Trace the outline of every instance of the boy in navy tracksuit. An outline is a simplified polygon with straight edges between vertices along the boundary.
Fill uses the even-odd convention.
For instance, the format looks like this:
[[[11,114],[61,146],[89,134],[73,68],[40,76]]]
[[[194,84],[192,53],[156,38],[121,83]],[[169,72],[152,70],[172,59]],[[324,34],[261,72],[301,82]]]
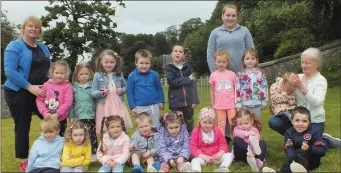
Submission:
[[[131,109],[134,116],[140,113],[145,112],[149,113],[152,117],[152,127],[157,129],[160,125],[160,109],[163,110],[164,99],[164,95],[160,79],[156,71],[150,70],[150,64],[152,56],[149,50],[144,49],[140,49],[142,50],[137,51],[135,55],[135,61],[137,68],[129,74],[128,79],[127,85],[127,89],[128,103]]]
[[[310,113],[308,109],[304,107],[296,107],[292,112],[292,121],[293,127],[289,128],[285,133],[285,145],[284,147],[286,155],[287,155],[288,163],[284,164],[280,171],[281,173],[288,172],[288,173],[295,172],[308,172],[317,168],[320,166],[320,161],[327,151],[328,148],[326,143],[322,140],[322,136],[321,132],[310,127]],[[272,172],[270,168],[263,168],[263,172]]]

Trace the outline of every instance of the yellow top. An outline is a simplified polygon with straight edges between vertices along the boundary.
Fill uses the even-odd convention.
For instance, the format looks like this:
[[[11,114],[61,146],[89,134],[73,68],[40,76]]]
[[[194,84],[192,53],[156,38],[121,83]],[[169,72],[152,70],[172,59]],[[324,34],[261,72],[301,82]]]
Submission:
[[[88,144],[79,146],[74,144],[75,143],[71,142],[69,143],[65,143],[64,145],[62,157],[61,162],[61,166],[72,167],[80,166],[84,166],[87,170],[89,163],[90,165],[91,157],[91,145],[89,142]]]

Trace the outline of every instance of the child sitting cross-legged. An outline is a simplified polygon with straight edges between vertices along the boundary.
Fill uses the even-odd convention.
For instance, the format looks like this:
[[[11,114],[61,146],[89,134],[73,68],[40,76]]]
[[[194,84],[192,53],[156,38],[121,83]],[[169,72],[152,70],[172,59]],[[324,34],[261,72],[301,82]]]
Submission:
[[[60,124],[56,117],[47,117],[41,121],[40,125],[41,131],[41,135],[34,143],[31,149],[28,160],[28,164],[25,172],[30,172],[34,173],[39,172],[39,173],[50,172],[59,172],[60,166],[60,160],[62,153],[64,138],[59,135],[60,128]]]
[[[157,146],[157,141],[159,137],[159,133],[156,129],[152,128],[152,118],[150,114],[146,112],[138,113],[136,120],[135,119],[137,129],[131,137],[131,142],[130,147],[131,153],[131,159],[133,166],[132,173],[139,172],[144,172],[141,166],[141,160],[143,164],[147,166],[147,172],[157,172],[160,168],[160,162],[156,159],[158,159]]]
[[[289,128],[285,133],[285,143],[284,147],[287,158],[288,161],[282,167],[279,172],[281,173],[302,172],[308,172],[317,168],[320,166],[320,161],[327,151],[328,148],[326,143],[323,141],[321,132],[315,129],[311,128],[310,124],[311,120],[310,117],[310,113],[308,109],[304,107],[296,107],[292,112],[292,123],[293,127]],[[262,172],[275,172],[272,168],[264,167]]]
[[[201,172],[201,165],[212,164],[216,164],[221,163],[219,167],[213,171],[215,172],[229,172],[228,168],[231,164],[233,160],[233,155],[230,153],[228,153],[228,149],[226,141],[221,131],[218,127],[215,126],[215,119],[216,115],[214,110],[211,108],[202,108],[199,113],[199,125],[193,130],[192,135],[190,141],[190,149],[191,153],[194,158],[191,163],[192,163],[193,171]]]

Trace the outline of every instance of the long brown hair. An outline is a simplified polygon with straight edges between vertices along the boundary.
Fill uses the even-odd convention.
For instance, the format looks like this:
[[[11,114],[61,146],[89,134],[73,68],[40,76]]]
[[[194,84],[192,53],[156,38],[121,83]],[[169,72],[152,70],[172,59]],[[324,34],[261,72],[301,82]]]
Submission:
[[[107,131],[109,128],[110,123],[113,121],[115,121],[120,122],[122,130],[122,131],[126,132],[125,124],[123,118],[117,115],[110,115],[112,116],[104,117],[103,118],[101,124],[100,138],[101,142],[100,146],[99,147],[101,148],[99,148],[102,153],[104,152],[103,149],[103,137],[104,131],[104,127],[105,125]]]
[[[249,111],[250,110],[244,109],[243,108],[238,111],[236,116],[232,119],[232,131],[237,125],[237,119],[244,117],[249,117],[252,122],[252,124],[256,129],[257,127],[258,131],[261,131],[261,124],[259,120],[255,115],[254,113]]]
[[[77,129],[84,129],[84,139],[83,144],[85,145],[89,143],[89,130],[87,126],[81,121],[79,120],[76,120],[72,121],[72,123],[70,123],[66,130],[66,133],[65,142],[70,143],[68,142],[73,142],[72,139],[72,130]]]
[[[90,78],[89,80],[93,79],[94,72],[93,71],[90,64],[86,62],[82,62],[84,63],[79,63],[75,68],[74,72],[73,73],[72,80],[72,84],[74,84],[74,82],[78,82],[79,81],[78,76],[79,71],[83,68],[87,68],[88,69],[90,74]]]
[[[96,72],[105,72],[103,65],[101,63],[102,58],[106,55],[114,57],[114,58],[116,61],[116,65],[113,71],[116,73],[117,73],[121,72],[122,66],[122,59],[118,54],[118,53],[112,50],[108,49],[107,49],[103,51],[102,52],[97,58],[96,61]]]

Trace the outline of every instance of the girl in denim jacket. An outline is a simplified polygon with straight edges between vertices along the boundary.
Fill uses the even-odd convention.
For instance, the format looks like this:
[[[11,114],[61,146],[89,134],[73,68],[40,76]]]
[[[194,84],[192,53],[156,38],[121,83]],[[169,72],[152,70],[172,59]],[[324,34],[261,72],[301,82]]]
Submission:
[[[124,120],[126,128],[132,128],[132,122],[127,108],[123,102],[123,95],[126,90],[126,82],[121,71],[121,59],[115,51],[111,50],[104,50],[96,60],[96,74],[95,72],[91,92],[91,96],[97,99],[96,120],[96,132],[98,133],[100,132],[101,124],[103,117],[107,117],[111,115],[117,115],[121,116]]]

